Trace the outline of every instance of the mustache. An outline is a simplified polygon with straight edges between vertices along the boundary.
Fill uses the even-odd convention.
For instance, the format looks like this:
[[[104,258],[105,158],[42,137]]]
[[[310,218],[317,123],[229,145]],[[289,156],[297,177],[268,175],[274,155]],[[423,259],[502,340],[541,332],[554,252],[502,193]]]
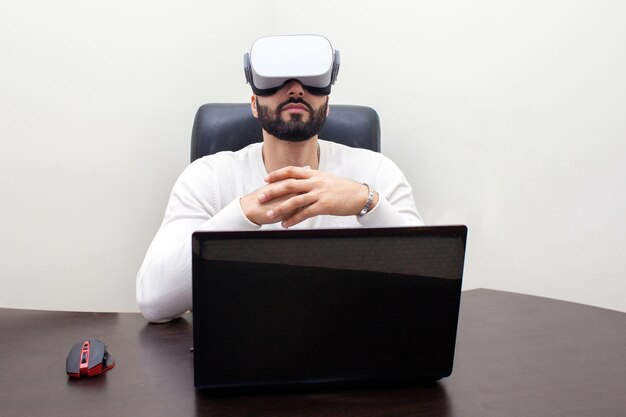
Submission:
[[[279,114],[285,106],[289,104],[302,104],[306,106],[309,113],[313,113],[313,109],[311,105],[302,98],[300,97],[296,98],[292,97],[279,104],[278,108],[277,109]]]

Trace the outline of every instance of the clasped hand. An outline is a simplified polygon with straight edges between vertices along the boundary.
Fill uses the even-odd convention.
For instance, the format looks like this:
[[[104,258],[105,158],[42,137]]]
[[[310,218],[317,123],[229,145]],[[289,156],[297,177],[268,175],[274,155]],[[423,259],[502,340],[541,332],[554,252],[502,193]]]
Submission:
[[[269,173],[265,180],[268,184],[256,191],[241,198],[240,203],[244,213],[248,219],[259,225],[281,222],[282,226],[286,228],[293,226],[309,218],[321,215],[330,215],[345,216],[358,214],[367,200],[368,194],[367,186],[345,178],[340,177],[324,172],[307,168],[289,166]]]

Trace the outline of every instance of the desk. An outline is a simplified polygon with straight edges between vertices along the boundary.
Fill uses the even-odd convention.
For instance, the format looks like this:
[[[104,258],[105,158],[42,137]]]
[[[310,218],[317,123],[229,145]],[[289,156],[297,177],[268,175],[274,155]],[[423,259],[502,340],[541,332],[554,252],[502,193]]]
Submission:
[[[138,314],[80,313],[0,309],[0,416],[169,416],[240,415],[305,416],[313,415],[398,416],[626,416],[626,313],[536,297],[489,290],[471,290],[463,293],[454,370],[452,376],[432,385],[287,393],[235,395],[218,397],[194,391],[193,372],[191,314],[164,325],[150,325]],[[65,359],[71,345],[82,338],[94,337],[105,341],[116,360],[116,368],[94,379],[70,380],[65,373]]]

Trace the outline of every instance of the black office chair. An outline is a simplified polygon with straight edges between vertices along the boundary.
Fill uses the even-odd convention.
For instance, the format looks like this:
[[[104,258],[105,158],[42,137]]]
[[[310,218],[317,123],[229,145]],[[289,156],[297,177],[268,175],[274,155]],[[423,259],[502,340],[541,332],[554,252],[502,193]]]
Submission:
[[[261,127],[256,119],[252,116],[250,104],[240,103],[214,103],[202,105],[198,110],[195,117],[192,133],[191,153],[190,157],[192,161],[203,156],[226,150],[233,151],[241,149],[249,144],[262,141]],[[364,106],[342,105],[330,105],[330,112],[326,122],[319,135],[320,139],[326,139],[353,147],[363,148],[380,152],[380,125],[378,115],[374,109]]]

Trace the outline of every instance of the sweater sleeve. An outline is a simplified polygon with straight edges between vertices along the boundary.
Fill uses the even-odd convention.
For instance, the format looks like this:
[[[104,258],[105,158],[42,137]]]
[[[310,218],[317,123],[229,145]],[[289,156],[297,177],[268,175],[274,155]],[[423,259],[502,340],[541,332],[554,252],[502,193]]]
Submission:
[[[373,209],[363,216],[357,218],[358,222],[364,227],[374,228],[375,227],[387,227],[420,226],[424,224],[423,220],[417,210],[413,196],[412,188],[399,168],[388,158],[380,154],[375,154],[379,157],[376,165],[372,170],[374,175],[369,184],[379,193],[379,200],[377,205]]]
[[[202,171],[192,164],[181,175],[174,186],[168,203],[164,219],[147,252],[136,279],[136,296],[140,311],[149,322],[166,322],[183,314],[192,307],[191,253],[191,234],[199,230],[258,230],[259,226],[249,221],[243,213],[237,197],[220,210],[219,187],[213,184],[215,176],[208,172]]]

